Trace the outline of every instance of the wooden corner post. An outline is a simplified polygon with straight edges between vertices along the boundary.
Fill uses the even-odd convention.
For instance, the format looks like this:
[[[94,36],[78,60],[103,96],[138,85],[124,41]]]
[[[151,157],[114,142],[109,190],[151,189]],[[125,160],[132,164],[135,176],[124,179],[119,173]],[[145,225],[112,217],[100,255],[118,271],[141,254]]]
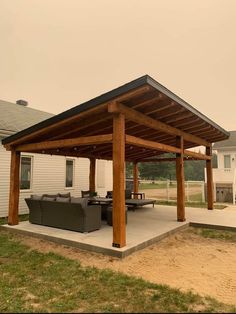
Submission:
[[[113,115],[113,244],[111,244],[115,247],[121,248],[126,245],[126,233],[125,210],[125,194],[124,190],[125,184],[125,118],[123,114],[118,113]]]
[[[176,170],[177,190],[177,220],[181,222],[185,221],[185,189],[184,170],[184,154],[183,156],[184,150],[184,143],[182,135],[180,138],[179,135],[176,139],[177,148],[178,146],[181,150],[181,153],[177,153],[176,156]]]
[[[138,188],[139,190],[138,183],[138,163],[136,160],[133,164],[133,191],[134,193],[138,193]],[[134,198],[137,198],[137,195],[134,195]]]
[[[212,159],[208,159],[210,160],[206,160],[206,165],[207,183],[207,196],[208,206],[208,210],[213,210],[214,197],[213,184],[213,180],[212,163]],[[212,146],[208,146],[210,147],[206,147],[206,155],[211,156],[212,156]]]
[[[20,183],[20,152],[13,150],[11,152],[10,177],[10,181],[9,200],[8,225],[17,225],[19,221],[18,217],[19,207],[19,203]]]
[[[95,186],[96,168],[96,159],[94,158],[90,158],[90,165],[89,182],[89,189],[91,192],[95,192],[96,188]]]

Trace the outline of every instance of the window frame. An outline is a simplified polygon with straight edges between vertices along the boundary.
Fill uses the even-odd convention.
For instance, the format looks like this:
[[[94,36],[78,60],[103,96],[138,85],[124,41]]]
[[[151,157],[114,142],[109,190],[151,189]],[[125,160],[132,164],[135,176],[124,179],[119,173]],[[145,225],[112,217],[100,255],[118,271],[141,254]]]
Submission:
[[[73,190],[75,187],[75,159],[73,158],[66,158],[65,161],[65,170],[64,185],[64,189],[67,190]],[[73,163],[72,180],[72,185],[71,187],[67,187],[66,184],[67,180],[66,175],[67,177],[67,161],[72,161]]]
[[[32,191],[33,183],[33,166],[34,160],[33,155],[21,154],[20,161],[20,192],[21,192],[25,193],[24,192],[28,193],[26,192],[30,192]],[[28,189],[22,189],[21,186],[21,174],[22,162],[22,158],[29,158],[31,160],[30,167],[30,188]]]
[[[231,155],[229,154],[224,154],[224,169],[231,169]],[[229,167],[226,167],[226,164],[225,159],[226,161],[225,157],[228,157],[229,159]]]

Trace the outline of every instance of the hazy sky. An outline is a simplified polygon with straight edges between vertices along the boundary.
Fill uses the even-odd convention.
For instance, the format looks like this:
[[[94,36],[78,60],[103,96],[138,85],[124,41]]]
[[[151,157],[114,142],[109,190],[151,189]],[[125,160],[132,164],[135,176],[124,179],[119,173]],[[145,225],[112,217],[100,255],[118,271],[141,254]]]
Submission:
[[[181,97],[203,113],[228,130],[236,130],[236,0],[95,0],[0,0],[0,99],[14,102],[18,99],[27,99],[31,107],[54,113],[58,113],[99,95],[147,73]]]

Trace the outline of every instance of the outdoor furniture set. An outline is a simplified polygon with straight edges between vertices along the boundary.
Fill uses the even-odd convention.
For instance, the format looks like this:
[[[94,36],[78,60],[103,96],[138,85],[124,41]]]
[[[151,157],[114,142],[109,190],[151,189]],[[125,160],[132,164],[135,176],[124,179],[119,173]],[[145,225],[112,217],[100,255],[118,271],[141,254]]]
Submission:
[[[112,226],[112,191],[108,191],[106,197],[90,196],[93,195],[98,195],[89,191],[82,191],[82,197],[72,197],[70,193],[62,194],[58,193],[58,194],[31,195],[31,197],[25,199],[29,209],[29,222],[35,224],[43,225],[57,228],[70,230],[84,233],[94,231],[100,229],[102,224],[102,220],[106,221],[108,225]],[[128,207],[136,208],[138,206],[143,206],[149,204],[153,204],[154,207],[155,200],[146,200],[144,195],[141,193],[133,193],[129,190],[125,190],[126,204],[125,215],[126,213],[126,224],[127,222],[127,213]],[[139,199],[131,198],[136,195],[141,197]]]

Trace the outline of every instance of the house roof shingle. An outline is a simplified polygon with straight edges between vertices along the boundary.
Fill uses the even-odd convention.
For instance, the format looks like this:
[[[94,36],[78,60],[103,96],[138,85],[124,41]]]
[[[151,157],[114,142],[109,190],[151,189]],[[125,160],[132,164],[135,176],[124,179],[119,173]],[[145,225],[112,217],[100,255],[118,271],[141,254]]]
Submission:
[[[18,104],[0,100],[0,133],[9,134],[13,134],[20,131],[33,125],[49,118],[53,116],[53,114],[42,111]]]
[[[230,131],[229,134],[230,132],[230,137],[226,140],[218,142],[213,145],[213,149],[219,149],[229,147],[236,147],[236,131]]]

